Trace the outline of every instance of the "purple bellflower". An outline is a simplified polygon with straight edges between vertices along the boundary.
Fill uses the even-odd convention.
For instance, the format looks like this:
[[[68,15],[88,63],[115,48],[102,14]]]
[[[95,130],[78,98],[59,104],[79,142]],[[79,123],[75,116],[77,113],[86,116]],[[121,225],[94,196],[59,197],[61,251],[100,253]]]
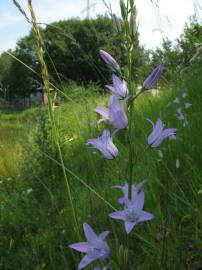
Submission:
[[[154,218],[153,214],[149,213],[150,212],[143,211],[144,201],[144,193],[143,191],[139,193],[130,201],[128,201],[124,208],[124,210],[120,211],[112,212],[114,213],[109,214],[110,217],[114,219],[123,220],[124,222],[126,233],[129,234],[132,230],[138,223],[150,220]]]
[[[92,147],[97,149],[102,153],[105,158],[109,159],[113,159],[118,155],[118,151],[117,147],[113,144],[112,138],[110,135],[110,131],[106,129],[105,129],[100,137],[96,138],[90,139],[87,140],[87,144],[92,145]]]
[[[179,108],[176,110],[178,114],[177,118],[181,121],[184,121],[185,119],[185,117],[183,113],[182,112],[181,106],[180,108]]]
[[[143,88],[146,89],[152,89],[154,88],[157,81],[161,75],[162,75],[163,71],[164,68],[162,64],[161,64],[157,66],[148,77],[144,82],[143,84]]]
[[[87,241],[87,242],[74,243],[74,244],[69,245],[69,247],[76,250],[80,252],[86,253],[86,254],[80,262],[78,268],[78,270],[82,269],[91,263],[98,259],[103,260],[108,257],[109,253],[110,253],[110,249],[108,245],[104,240],[108,235],[110,231],[105,231],[100,234],[97,236],[92,228],[86,223],[84,223],[83,226],[84,231]]]
[[[95,267],[94,270],[108,270],[111,264],[110,262],[109,264],[108,264],[103,268],[102,269],[99,267]]]
[[[108,66],[112,68],[113,71],[117,71],[119,68],[119,66],[115,59],[108,53],[106,51],[102,50],[100,50],[100,55],[101,57]]]
[[[127,82],[124,80],[119,79],[119,77],[114,74],[113,73],[112,78],[113,85],[106,85],[106,88],[112,92],[118,99],[122,99],[128,96],[128,91]]]
[[[185,92],[182,93],[182,98],[184,99],[189,95]]]
[[[162,119],[158,119],[155,125],[153,123],[150,119],[146,119],[152,124],[153,128],[153,129],[151,133],[148,137],[148,144],[152,147],[154,148],[159,146],[165,138],[173,136],[176,133],[177,129],[175,128],[164,129],[164,125],[161,120]]]
[[[128,120],[123,108],[123,103],[121,106],[115,96],[111,96],[109,100],[109,108],[101,107],[97,107],[93,110],[96,112],[100,114],[103,118],[102,118],[97,122],[99,123],[107,120],[110,121],[113,126],[118,129],[122,129],[126,128],[128,124]]]
[[[124,204],[124,205],[128,203],[129,201],[129,190],[128,183],[126,183],[122,186],[118,185],[112,187],[115,188],[121,189],[121,192],[122,190],[124,196],[118,199],[118,201],[120,204]],[[137,195],[140,191],[143,185],[145,184],[146,180],[141,181],[139,184],[132,184],[132,194],[131,199],[134,200]]]
[[[178,97],[177,96],[173,102],[174,103],[179,104],[180,102]]]
[[[185,109],[189,109],[192,105],[191,103],[187,102],[183,104],[185,105]]]
[[[178,114],[177,118],[181,121],[184,121],[185,119],[185,117],[183,113],[179,113],[181,114]]]

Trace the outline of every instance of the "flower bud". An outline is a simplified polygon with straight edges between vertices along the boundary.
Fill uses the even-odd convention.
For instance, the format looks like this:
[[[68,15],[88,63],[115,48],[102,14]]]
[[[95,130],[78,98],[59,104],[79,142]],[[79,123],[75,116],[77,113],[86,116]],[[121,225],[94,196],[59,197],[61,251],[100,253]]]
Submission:
[[[134,6],[131,12],[130,19],[130,30],[132,35],[134,36],[137,30],[136,20],[137,16],[136,7]]]
[[[134,6],[134,0],[130,0],[130,7],[133,8]]]
[[[122,30],[121,25],[120,18],[119,20],[115,14],[112,14],[112,18],[114,26],[119,34],[120,33],[121,33]]]
[[[120,0],[120,5],[121,13],[123,20],[126,20],[127,18],[127,9],[125,5],[124,0]]]

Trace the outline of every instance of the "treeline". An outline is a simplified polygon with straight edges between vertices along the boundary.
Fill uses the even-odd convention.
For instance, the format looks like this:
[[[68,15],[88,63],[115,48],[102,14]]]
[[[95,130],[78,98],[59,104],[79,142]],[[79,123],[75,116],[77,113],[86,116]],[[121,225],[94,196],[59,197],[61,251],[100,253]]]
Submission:
[[[108,81],[111,74],[99,57],[99,50],[103,49],[111,53],[123,67],[126,60],[125,49],[122,45],[121,41],[123,37],[120,26],[117,30],[117,23],[105,16],[100,16],[95,19],[87,20],[71,19],[52,23],[41,29],[45,51],[45,58],[49,69],[51,81],[56,85],[67,84],[73,81],[79,84],[87,84],[91,82],[98,84],[103,85]],[[135,42],[136,50],[133,65],[133,78],[137,83],[141,83],[154,66],[162,62],[165,66],[165,76],[166,80],[177,80],[180,72],[188,67],[196,61],[201,58],[202,34],[202,25],[194,19],[190,24],[185,27],[183,35],[178,39],[175,46],[168,40],[164,40],[162,48],[154,51],[146,51],[143,47],[139,45],[138,34]],[[8,100],[12,100],[21,97],[29,96],[31,91],[40,86],[41,82],[40,77],[40,67],[36,52],[36,43],[32,30],[29,35],[19,40],[15,50],[3,53],[0,57],[0,83],[1,87],[0,96]],[[32,69],[37,73],[33,73]]]

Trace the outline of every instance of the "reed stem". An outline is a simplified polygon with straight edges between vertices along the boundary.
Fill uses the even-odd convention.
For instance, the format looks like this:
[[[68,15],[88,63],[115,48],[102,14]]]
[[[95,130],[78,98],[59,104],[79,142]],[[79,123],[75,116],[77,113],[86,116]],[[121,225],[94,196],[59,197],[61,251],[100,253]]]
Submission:
[[[37,52],[39,59],[41,67],[41,71],[44,88],[44,92],[48,99],[48,111],[49,117],[51,124],[52,130],[53,140],[56,146],[59,158],[66,187],[67,191],[68,198],[71,210],[73,220],[75,229],[78,239],[80,239],[80,232],[75,208],[74,207],[71,191],[69,181],[66,172],[65,168],[64,161],[60,144],[59,135],[58,129],[56,124],[54,112],[53,107],[53,103],[50,92],[50,86],[48,69],[46,63],[44,59],[44,50],[43,41],[41,36],[39,27],[38,27],[34,10],[32,5],[32,1],[28,0],[28,5],[31,16],[31,20],[33,29],[35,34],[37,45]]]

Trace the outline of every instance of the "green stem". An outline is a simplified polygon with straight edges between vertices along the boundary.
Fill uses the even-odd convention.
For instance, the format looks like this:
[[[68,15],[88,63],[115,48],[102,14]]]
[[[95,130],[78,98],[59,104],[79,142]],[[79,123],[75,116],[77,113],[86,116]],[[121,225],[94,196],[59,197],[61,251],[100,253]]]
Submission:
[[[129,176],[128,180],[129,188],[129,194],[128,194],[129,199],[131,199],[132,193],[132,187],[133,169],[133,145],[132,141],[133,131],[133,108],[134,103],[132,101],[129,105],[129,129],[128,133],[129,143]],[[129,75],[128,86],[129,84],[129,92],[132,97],[133,95],[133,89],[131,83],[132,85],[132,54],[129,47],[128,55],[128,59]]]
[[[51,96],[50,91],[50,86],[48,69],[46,63],[44,59],[44,49],[43,42],[39,28],[36,21],[36,18],[34,10],[32,6],[32,0],[28,0],[28,5],[31,15],[31,20],[36,39],[37,45],[37,51],[41,67],[42,81],[43,79],[44,89],[44,93],[47,94],[48,100],[48,110],[49,118],[51,122],[53,139],[57,149],[59,157],[59,160],[61,164],[63,175],[65,182],[66,187],[67,189],[67,193],[69,201],[73,219],[78,239],[80,239],[80,234],[76,213],[75,208],[74,208],[72,196],[70,187],[65,168],[64,164],[64,160],[62,155],[61,146],[60,148],[59,134],[56,123],[53,109],[53,105]]]

